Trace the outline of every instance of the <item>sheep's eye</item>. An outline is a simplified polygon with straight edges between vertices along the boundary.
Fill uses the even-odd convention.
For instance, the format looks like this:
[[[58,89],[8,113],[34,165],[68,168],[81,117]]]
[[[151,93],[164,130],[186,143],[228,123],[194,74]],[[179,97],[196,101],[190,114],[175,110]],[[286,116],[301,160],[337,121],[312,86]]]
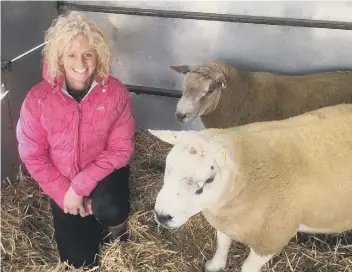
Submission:
[[[218,87],[217,83],[213,82],[214,83],[211,83],[207,92],[206,95],[210,95],[211,94],[216,90],[218,89]]]
[[[206,94],[207,95],[209,95],[214,92],[214,89],[209,90]]]
[[[215,176],[211,176],[213,177],[208,178],[204,183],[202,187],[195,192],[198,196],[199,195],[203,193],[203,189],[206,183],[207,184],[212,183],[214,180]]]
[[[205,183],[207,183],[208,184],[213,182],[214,180],[214,176],[209,178],[208,178]]]
[[[195,192],[195,194],[199,195],[203,193],[203,186]]]

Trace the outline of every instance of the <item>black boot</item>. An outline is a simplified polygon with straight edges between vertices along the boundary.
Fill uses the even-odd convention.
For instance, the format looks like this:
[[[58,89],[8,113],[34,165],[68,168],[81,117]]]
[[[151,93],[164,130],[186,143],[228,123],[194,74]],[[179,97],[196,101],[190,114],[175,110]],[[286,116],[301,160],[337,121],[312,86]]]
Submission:
[[[118,237],[119,241],[124,242],[128,240],[129,238],[129,234],[127,228],[127,219],[125,222],[116,226],[112,226],[108,227],[108,228],[110,232],[110,239],[116,240]]]

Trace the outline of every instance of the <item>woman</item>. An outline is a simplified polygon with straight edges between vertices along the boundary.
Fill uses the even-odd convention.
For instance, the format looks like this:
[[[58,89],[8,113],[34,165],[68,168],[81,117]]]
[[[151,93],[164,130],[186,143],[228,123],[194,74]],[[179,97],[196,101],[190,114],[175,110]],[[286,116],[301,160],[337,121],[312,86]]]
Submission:
[[[43,80],[30,90],[23,103],[17,128],[17,136],[19,144],[19,153],[22,160],[31,176],[49,197],[52,211],[55,234],[61,261],[77,267],[85,266],[89,268],[98,265],[98,247],[104,240],[105,231],[110,230],[113,238],[126,233],[126,225],[130,210],[129,195],[129,183],[130,171],[128,163],[134,151],[134,143],[135,123],[132,115],[131,100],[128,91],[120,81],[110,75],[111,55],[106,36],[96,24],[79,13],[74,12],[65,17],[61,16],[55,19],[45,36],[46,44],[43,50],[44,59]]]

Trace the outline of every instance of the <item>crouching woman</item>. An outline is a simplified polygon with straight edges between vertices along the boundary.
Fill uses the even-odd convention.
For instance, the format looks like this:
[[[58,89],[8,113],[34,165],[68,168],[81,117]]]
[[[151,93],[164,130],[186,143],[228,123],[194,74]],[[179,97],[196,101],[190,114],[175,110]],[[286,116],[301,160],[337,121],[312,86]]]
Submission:
[[[17,136],[20,156],[32,178],[37,182],[45,194],[49,196],[53,218],[56,239],[61,261],[77,267],[93,267],[99,264],[98,252],[99,245],[104,241],[103,237],[110,231],[114,239],[127,233],[126,225],[130,210],[129,185],[130,170],[128,163],[134,151],[134,142],[135,124],[133,119],[129,92],[120,81],[110,75],[111,54],[107,38],[97,24],[79,13],[72,13],[55,19],[45,35],[46,44],[43,50],[44,59],[43,80],[34,86],[28,93],[22,105],[17,128]]]

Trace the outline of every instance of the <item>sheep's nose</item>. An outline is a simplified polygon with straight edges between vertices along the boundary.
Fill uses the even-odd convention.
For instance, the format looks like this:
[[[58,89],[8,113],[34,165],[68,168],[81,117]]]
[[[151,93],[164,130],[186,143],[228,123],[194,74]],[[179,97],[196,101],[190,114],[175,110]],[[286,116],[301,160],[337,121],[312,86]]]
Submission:
[[[178,112],[177,114],[176,112],[176,116],[177,120],[181,122],[185,120],[184,119],[188,116],[186,114]]]
[[[174,218],[171,215],[167,214],[162,214],[155,211],[154,212],[155,216],[157,221],[162,224],[166,224]]]

